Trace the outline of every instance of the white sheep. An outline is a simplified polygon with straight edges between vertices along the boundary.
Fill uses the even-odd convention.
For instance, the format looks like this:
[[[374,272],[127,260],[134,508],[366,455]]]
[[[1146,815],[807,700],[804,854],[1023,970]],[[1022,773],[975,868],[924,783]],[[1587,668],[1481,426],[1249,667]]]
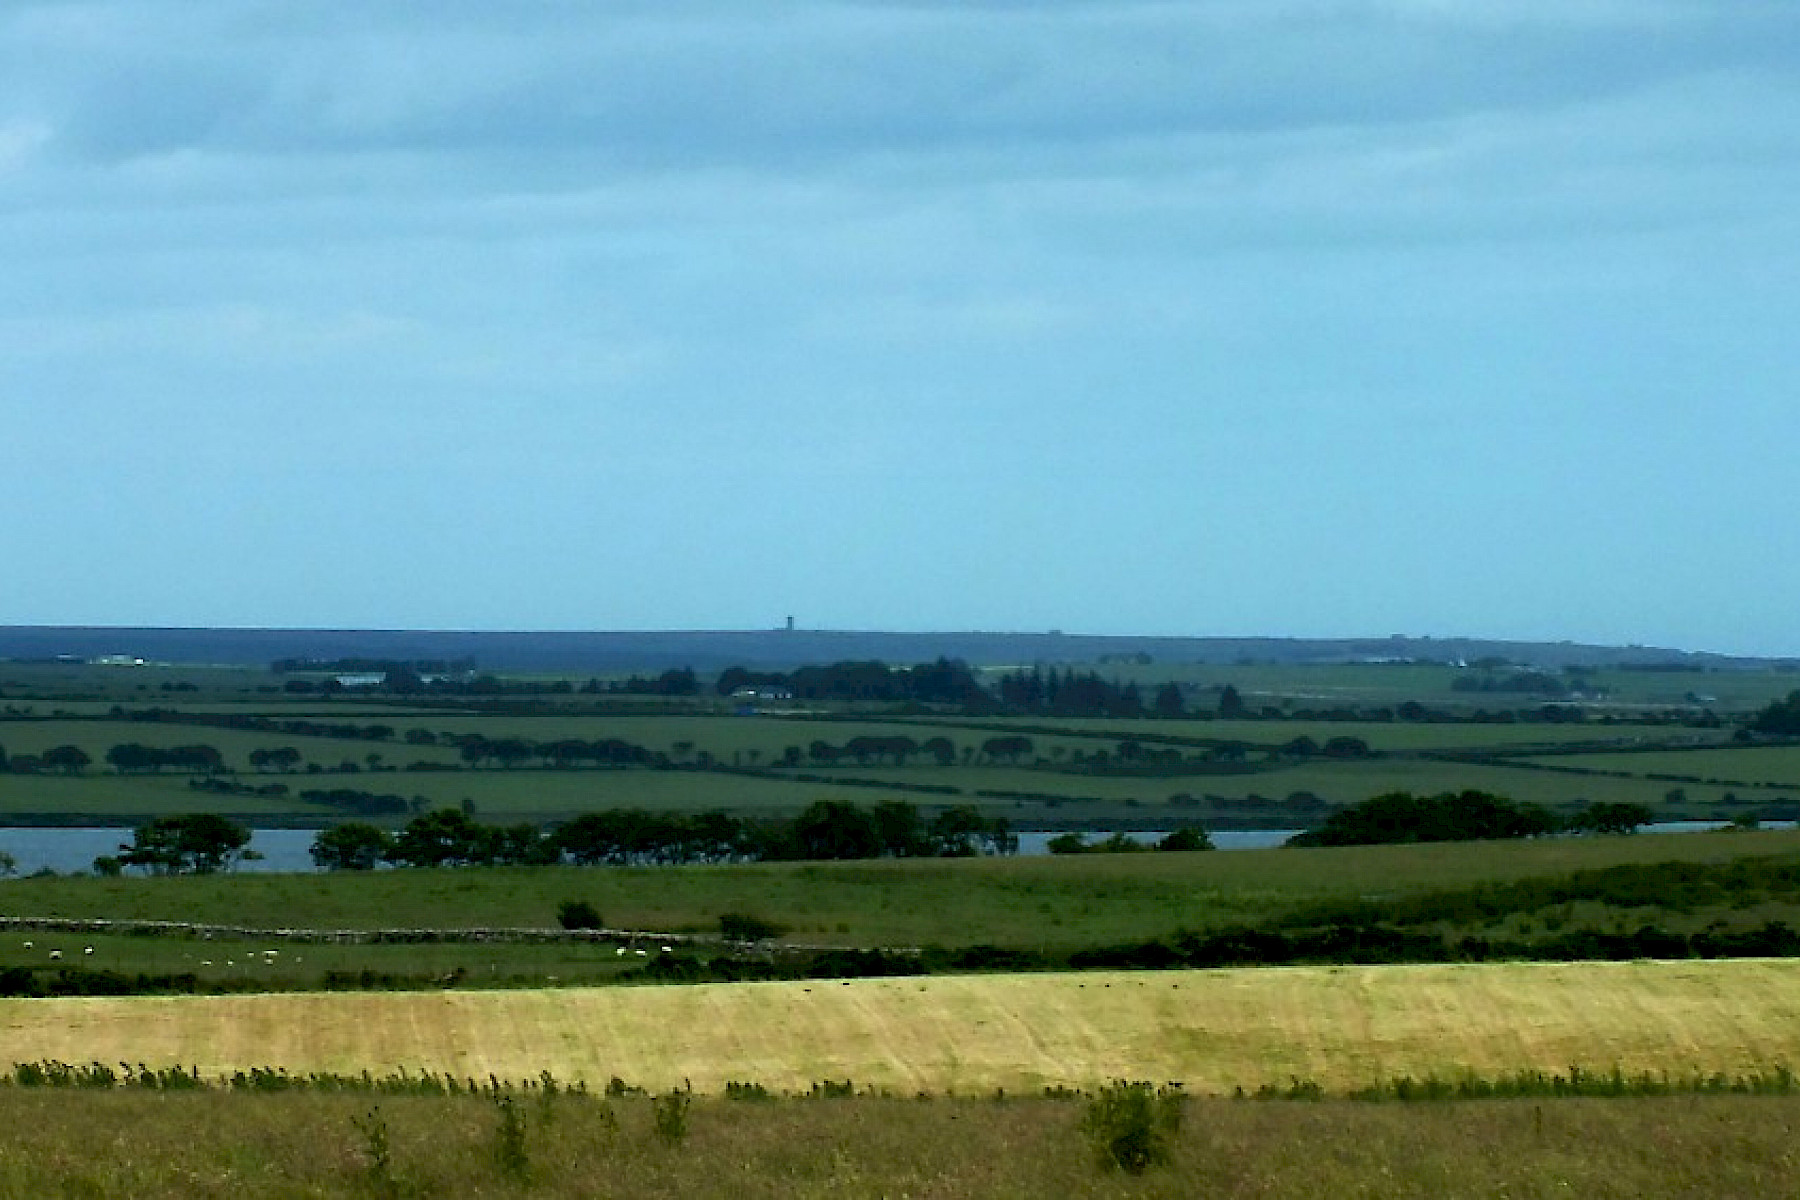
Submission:
[[[49,953],[49,958],[52,960],[60,960],[62,956],[62,953],[60,949],[52,949]]]
[[[87,946],[84,950],[84,955],[93,955],[95,952],[95,948],[91,946]]]
[[[28,950],[34,948],[34,942],[31,940],[25,940],[23,943],[23,947]]]

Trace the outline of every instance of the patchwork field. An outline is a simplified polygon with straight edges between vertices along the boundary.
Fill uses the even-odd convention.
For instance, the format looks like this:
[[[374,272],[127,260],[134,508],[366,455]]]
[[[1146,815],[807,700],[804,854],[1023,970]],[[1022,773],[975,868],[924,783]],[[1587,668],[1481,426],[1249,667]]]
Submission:
[[[477,1077],[528,1078],[543,1070],[598,1087],[614,1076],[658,1091],[690,1082],[700,1092],[717,1092],[733,1079],[798,1090],[826,1078],[909,1093],[1032,1091],[1048,1085],[1092,1086],[1114,1078],[1177,1080],[1201,1094],[1306,1079],[1343,1091],[1396,1075],[1505,1074],[1527,1068],[1742,1073],[1800,1062],[1800,961],[1740,960],[1725,962],[1364,967],[946,977],[792,983],[454,993],[319,994],[0,1001],[0,1061],[187,1063],[208,1075],[259,1065],[350,1073],[406,1067]]]

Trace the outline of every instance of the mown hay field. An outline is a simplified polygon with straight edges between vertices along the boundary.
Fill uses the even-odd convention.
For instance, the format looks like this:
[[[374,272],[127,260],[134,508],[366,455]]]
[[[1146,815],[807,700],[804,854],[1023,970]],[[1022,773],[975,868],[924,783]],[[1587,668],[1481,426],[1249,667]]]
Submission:
[[[544,1071],[599,1087],[615,1076],[655,1091],[682,1085],[717,1093],[732,1079],[797,1090],[830,1078],[907,1094],[1086,1087],[1116,1078],[1175,1080],[1202,1094],[1305,1079],[1341,1091],[1400,1075],[1505,1074],[1524,1069],[1747,1073],[1800,1062],[1800,961],[1739,961],[1315,968],[939,977],[786,983],[513,991],[0,1000],[0,1062],[44,1059],[190,1065],[209,1075],[260,1065],[348,1073],[409,1068],[476,1077],[527,1078]]]

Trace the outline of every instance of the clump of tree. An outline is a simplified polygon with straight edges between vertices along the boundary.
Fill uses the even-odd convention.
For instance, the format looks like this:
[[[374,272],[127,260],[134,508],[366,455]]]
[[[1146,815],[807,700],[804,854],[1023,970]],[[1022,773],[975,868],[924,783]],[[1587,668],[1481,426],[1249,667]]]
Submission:
[[[114,745],[106,752],[105,760],[121,774],[156,772],[169,768],[200,774],[215,774],[226,770],[221,753],[213,746],[200,744],[165,748],[148,747],[137,743]],[[257,752],[252,752],[253,765]]]
[[[1518,838],[1547,835],[1563,828],[1555,814],[1539,804],[1517,802],[1486,792],[1467,790],[1420,797],[1404,791],[1386,793],[1332,813],[1323,825],[1289,838],[1288,846],[1329,846],[1437,842]]]
[[[345,822],[320,831],[309,850],[317,868],[333,870],[372,870],[385,861],[393,845],[392,837],[382,828],[363,822]]]
[[[260,853],[250,849],[251,829],[239,823],[214,813],[192,813],[157,818],[135,829],[132,844],[121,844],[119,855],[96,858],[94,866],[98,874],[117,874],[124,868],[139,868],[153,875],[212,874],[231,869],[239,862],[261,858]]]
[[[547,835],[559,856],[578,865],[669,865],[731,861],[751,856],[755,841],[753,828],[719,811],[694,814],[654,813],[636,809],[613,809],[585,813],[557,827]]]
[[[559,925],[566,930],[597,930],[603,928],[604,923],[600,913],[592,903],[583,899],[573,899],[559,902],[557,914]]]
[[[1747,727],[1755,733],[1777,736],[1800,736],[1800,689],[1790,693],[1785,699],[1774,701],[1758,712]]]
[[[57,771],[69,775],[80,775],[93,760],[84,750],[74,745],[61,745],[45,751],[39,756],[38,763],[43,768]]]
[[[300,792],[298,797],[306,803],[326,806],[343,812],[366,816],[403,815],[414,810],[414,804],[398,794],[381,794],[349,788],[331,789],[312,789]]]
[[[1569,832],[1604,834],[1630,834],[1654,819],[1654,813],[1645,805],[1626,802],[1595,802],[1589,804],[1566,822],[1565,827]]]
[[[1123,832],[1116,832],[1103,839],[1089,843],[1081,834],[1072,832],[1059,835],[1046,843],[1046,848],[1050,853],[1059,855],[1129,853],[1156,851],[1177,852],[1214,850],[1215,846],[1204,829],[1190,826],[1169,833],[1152,845],[1134,838]]]
[[[1053,667],[1047,671],[1035,666],[1028,671],[1014,671],[1001,676],[996,685],[1000,702],[1010,710],[1028,713],[1061,716],[1137,717],[1144,714],[1146,708],[1136,684],[1104,680],[1096,672],[1077,673],[1073,668],[1060,672]]]
[[[1004,817],[988,818],[973,806],[959,805],[944,809],[926,823],[916,806],[904,801],[885,801],[866,811],[851,802],[824,800],[807,807],[785,830],[777,830],[760,855],[767,859],[834,860],[892,857],[963,857],[1016,852],[1017,840]]]

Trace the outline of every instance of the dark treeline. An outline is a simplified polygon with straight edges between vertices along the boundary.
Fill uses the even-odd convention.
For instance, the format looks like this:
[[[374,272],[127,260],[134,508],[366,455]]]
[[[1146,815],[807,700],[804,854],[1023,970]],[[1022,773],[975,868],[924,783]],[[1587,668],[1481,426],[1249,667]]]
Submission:
[[[1754,930],[1710,929],[1688,934],[1646,924],[1631,933],[1584,928],[1535,937],[1454,936],[1431,931],[1368,925],[1336,925],[1288,931],[1244,927],[1201,933],[1181,933],[1169,938],[1082,951],[1067,956],[1066,966],[1076,969],[1160,969],[1253,966],[1507,961],[1627,961],[1631,960],[1800,956],[1800,934],[1782,922],[1771,921]]]
[[[742,820],[719,811],[691,814],[612,810],[589,812],[545,831],[531,824],[489,825],[457,810],[440,809],[416,817],[395,834],[361,822],[346,822],[319,833],[311,850],[316,865],[330,869],[369,869],[381,864],[418,867],[485,865],[671,865],[731,862],[864,859],[886,857],[953,857],[1015,853],[1018,843],[1004,818],[989,818],[972,806],[952,806],[927,819],[916,806],[896,799],[866,809],[844,801],[818,801],[791,820]],[[363,793],[345,793],[344,808],[361,801]]]
[[[304,719],[279,719],[247,713],[199,713],[163,708],[127,709],[114,705],[108,719],[207,727],[232,730],[351,740],[384,741],[394,738],[396,730],[390,725],[375,723],[365,725],[347,722],[322,722]]]
[[[193,745],[168,748],[153,748],[134,743],[111,746],[105,756],[106,761],[122,774],[160,771],[165,767],[197,773],[210,774],[222,772],[225,768],[222,756],[216,748],[209,745]]]
[[[1287,846],[1305,847],[1440,842],[1521,838],[1568,832],[1587,833],[1628,833],[1653,820],[1653,813],[1643,805],[1605,802],[1593,804],[1567,820],[1541,805],[1517,802],[1475,789],[1421,797],[1405,792],[1386,793],[1332,812],[1323,825],[1289,839]]]
[[[603,683],[597,679],[590,679],[579,691],[583,694],[614,694],[686,697],[699,695],[701,689],[699,680],[692,668],[669,669],[654,677],[645,677],[634,674],[625,680]]]
[[[1145,706],[1136,684],[1121,685],[1104,680],[1095,672],[1079,674],[1072,669],[1059,673],[1054,667],[1047,671],[1034,667],[1029,671],[1014,671],[1000,677],[997,687],[999,701],[1008,708],[1029,713],[1050,715],[1135,717],[1145,714]],[[1183,709],[1179,687],[1166,685],[1158,695],[1158,715],[1180,716]]]

